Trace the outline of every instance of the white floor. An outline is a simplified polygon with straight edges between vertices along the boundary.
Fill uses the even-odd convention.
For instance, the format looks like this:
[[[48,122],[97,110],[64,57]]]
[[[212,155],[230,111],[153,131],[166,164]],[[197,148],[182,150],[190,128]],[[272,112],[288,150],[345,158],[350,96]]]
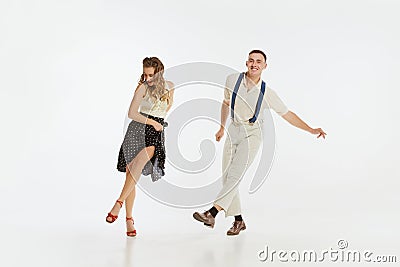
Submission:
[[[396,208],[398,198],[389,199],[396,190],[388,188],[386,194],[381,194],[376,200],[366,189],[365,193],[345,190],[326,181],[329,192],[320,192],[324,189],[323,182],[312,185],[319,190],[303,192],[299,183],[297,189],[271,177],[255,195],[242,194],[245,208],[244,216],[248,229],[234,237],[226,236],[226,232],[233,220],[219,213],[215,229],[206,228],[192,218],[193,209],[177,209],[162,205],[139,191],[135,209],[135,217],[138,236],[134,238],[125,237],[124,210],[120,214],[120,218],[112,225],[105,223],[105,216],[114,199],[109,195],[103,195],[108,189],[95,189],[93,195],[84,197],[84,188],[78,188],[67,183],[57,192],[50,193],[51,187],[33,189],[28,185],[18,187],[14,184],[2,188],[1,200],[2,219],[0,223],[1,236],[2,266],[183,266],[264,266],[274,264],[293,264],[293,266],[309,266],[317,263],[297,262],[282,263],[275,257],[272,263],[270,257],[264,262],[258,258],[259,252],[268,246],[269,250],[301,251],[314,250],[319,255],[325,250],[338,249],[337,241],[344,238],[348,243],[348,249],[362,251],[368,250],[377,255],[395,255],[400,261],[399,218]],[[350,266],[352,263],[330,261],[326,259],[322,266]],[[24,195],[24,200],[14,197],[16,190]],[[344,198],[334,199],[335,194],[341,194]],[[396,263],[385,263],[389,266],[396,266]],[[346,197],[353,193],[352,199]]]

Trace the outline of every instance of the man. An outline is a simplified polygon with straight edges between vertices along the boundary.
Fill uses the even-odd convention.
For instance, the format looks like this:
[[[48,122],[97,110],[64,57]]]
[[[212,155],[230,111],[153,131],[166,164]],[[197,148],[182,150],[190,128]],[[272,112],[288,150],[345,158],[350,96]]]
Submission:
[[[219,131],[216,134],[216,141],[220,141],[224,134],[226,121],[231,107],[231,116],[232,122],[228,129],[228,137],[225,142],[224,146],[222,168],[223,166],[223,187],[219,193],[212,208],[202,213],[194,212],[193,217],[207,226],[213,228],[215,223],[215,218],[219,211],[224,210],[226,216],[235,216],[233,226],[227,231],[227,235],[238,235],[241,231],[246,229],[246,226],[241,215],[241,208],[238,187],[241,178],[245,173],[255,157],[261,144],[261,127],[263,110],[267,108],[271,108],[278,114],[291,124],[299,128],[324,138],[326,134],[321,128],[311,128],[294,113],[289,110],[274,91],[265,84],[261,79],[262,72],[267,66],[265,53],[260,50],[254,50],[249,53],[248,59],[246,62],[247,72],[234,74],[227,76],[223,103],[221,109],[221,122]]]

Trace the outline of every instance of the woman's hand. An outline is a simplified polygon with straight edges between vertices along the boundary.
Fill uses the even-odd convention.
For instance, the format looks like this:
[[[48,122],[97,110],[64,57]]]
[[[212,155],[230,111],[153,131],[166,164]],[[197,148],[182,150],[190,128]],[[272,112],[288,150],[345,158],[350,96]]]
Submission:
[[[159,123],[157,121],[153,121],[155,122],[151,125],[155,128],[156,131],[162,131],[163,130],[163,126]]]

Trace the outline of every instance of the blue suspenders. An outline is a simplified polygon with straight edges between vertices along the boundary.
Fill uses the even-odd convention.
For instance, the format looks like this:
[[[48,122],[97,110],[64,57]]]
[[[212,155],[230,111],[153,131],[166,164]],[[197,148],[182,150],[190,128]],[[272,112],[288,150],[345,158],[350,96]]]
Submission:
[[[263,97],[265,92],[265,88],[266,86],[264,81],[262,81],[261,90],[258,98],[256,107],[255,112],[252,118],[248,119],[250,123],[254,123],[256,121],[259,114],[262,102]],[[232,94],[231,105],[231,117],[233,121],[234,115],[234,110],[235,102],[238,90],[241,82],[244,76],[244,73],[240,73],[240,74],[234,88],[234,90]]]

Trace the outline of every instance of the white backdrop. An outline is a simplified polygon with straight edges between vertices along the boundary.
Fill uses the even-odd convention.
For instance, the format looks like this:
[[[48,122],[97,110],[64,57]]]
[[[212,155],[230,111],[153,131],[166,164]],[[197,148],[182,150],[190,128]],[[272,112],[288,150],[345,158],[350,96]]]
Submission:
[[[95,1],[21,1],[0,1],[1,140],[0,225],[2,257],[8,266],[71,266],[105,265],[124,266],[151,266],[162,262],[166,266],[198,266],[205,262],[211,266],[256,266],[266,264],[257,260],[257,252],[268,243],[279,249],[315,249],[335,246],[338,239],[346,239],[351,249],[369,249],[381,254],[394,255],[399,251],[399,179],[398,102],[400,46],[399,18],[400,4],[396,1],[287,1]],[[125,241],[124,211],[115,226],[105,225],[104,219],[120,191],[125,176],[115,170],[119,147],[122,140],[125,116],[141,71],[141,60],[146,56],[158,56],[168,68],[189,62],[215,62],[243,71],[248,52],[253,49],[263,49],[269,54],[268,67],[263,76],[289,107],[313,127],[321,127],[328,133],[327,140],[321,140],[293,127],[274,114],[277,141],[275,161],[267,181],[255,195],[246,194],[251,177],[245,177],[242,186],[243,214],[249,229],[235,239],[226,239],[225,232],[232,220],[218,216],[216,229],[209,231],[191,219],[192,210],[171,208],[158,203],[139,190],[134,212],[138,234],[138,239]],[[186,97],[222,98],[222,91],[208,86],[203,92],[197,85],[180,96],[177,90],[175,107],[184,102]],[[217,125],[196,128],[202,138],[213,140]],[[182,154],[199,156],[197,147],[182,147]],[[219,164],[223,143],[214,142],[218,152],[215,164]],[[191,142],[190,131],[179,142]]]

